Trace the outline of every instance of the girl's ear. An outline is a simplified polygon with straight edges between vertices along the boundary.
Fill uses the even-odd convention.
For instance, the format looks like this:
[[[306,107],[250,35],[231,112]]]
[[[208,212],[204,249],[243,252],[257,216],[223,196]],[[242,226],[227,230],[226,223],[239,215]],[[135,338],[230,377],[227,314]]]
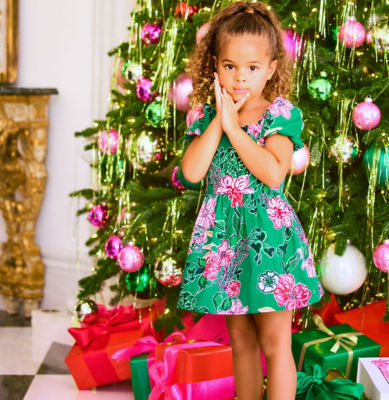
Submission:
[[[269,71],[268,80],[270,80],[271,79],[273,75],[276,70],[278,62],[278,60],[274,60],[270,63],[269,67]]]

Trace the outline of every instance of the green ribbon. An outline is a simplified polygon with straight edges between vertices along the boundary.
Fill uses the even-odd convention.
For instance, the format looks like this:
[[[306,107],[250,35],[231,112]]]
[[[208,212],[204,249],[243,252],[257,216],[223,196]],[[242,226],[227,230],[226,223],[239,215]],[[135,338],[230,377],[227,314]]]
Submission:
[[[347,379],[335,379],[330,381],[324,380],[328,373],[317,364],[307,360],[305,364],[305,368],[306,372],[297,372],[297,395],[305,394],[305,400],[360,400],[363,394],[363,385],[351,381]]]

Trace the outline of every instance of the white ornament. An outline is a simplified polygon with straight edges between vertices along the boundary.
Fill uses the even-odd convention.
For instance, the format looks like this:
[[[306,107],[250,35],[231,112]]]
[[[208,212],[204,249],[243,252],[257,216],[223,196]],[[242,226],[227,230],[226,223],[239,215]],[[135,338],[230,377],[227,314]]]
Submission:
[[[367,276],[368,272],[366,267],[364,255],[354,246],[349,243],[343,256],[339,256],[335,255],[335,245],[332,245],[328,248],[320,262],[321,274],[321,281],[326,290],[332,293],[340,295],[345,295],[353,292],[361,287]]]

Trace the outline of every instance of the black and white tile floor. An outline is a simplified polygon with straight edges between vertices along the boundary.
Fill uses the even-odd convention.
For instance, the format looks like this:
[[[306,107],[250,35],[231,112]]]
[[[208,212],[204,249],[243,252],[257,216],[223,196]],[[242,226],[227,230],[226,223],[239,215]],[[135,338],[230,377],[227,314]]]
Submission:
[[[71,315],[66,311],[53,311],[37,310],[33,312],[31,320],[27,320],[22,317],[9,315],[4,311],[0,311],[0,400],[134,400],[130,381],[124,381],[90,390],[78,391],[73,379],[68,370],[64,360],[71,347],[73,340],[66,329],[71,326]]]

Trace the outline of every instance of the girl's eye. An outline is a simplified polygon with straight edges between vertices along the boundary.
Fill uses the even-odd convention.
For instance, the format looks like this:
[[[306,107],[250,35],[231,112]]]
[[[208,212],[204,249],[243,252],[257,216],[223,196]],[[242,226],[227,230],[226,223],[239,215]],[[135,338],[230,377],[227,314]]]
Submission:
[[[235,67],[231,64],[226,64],[224,67],[227,69],[231,70]]]
[[[256,66],[250,66],[250,70],[253,71],[257,70],[259,68]]]

